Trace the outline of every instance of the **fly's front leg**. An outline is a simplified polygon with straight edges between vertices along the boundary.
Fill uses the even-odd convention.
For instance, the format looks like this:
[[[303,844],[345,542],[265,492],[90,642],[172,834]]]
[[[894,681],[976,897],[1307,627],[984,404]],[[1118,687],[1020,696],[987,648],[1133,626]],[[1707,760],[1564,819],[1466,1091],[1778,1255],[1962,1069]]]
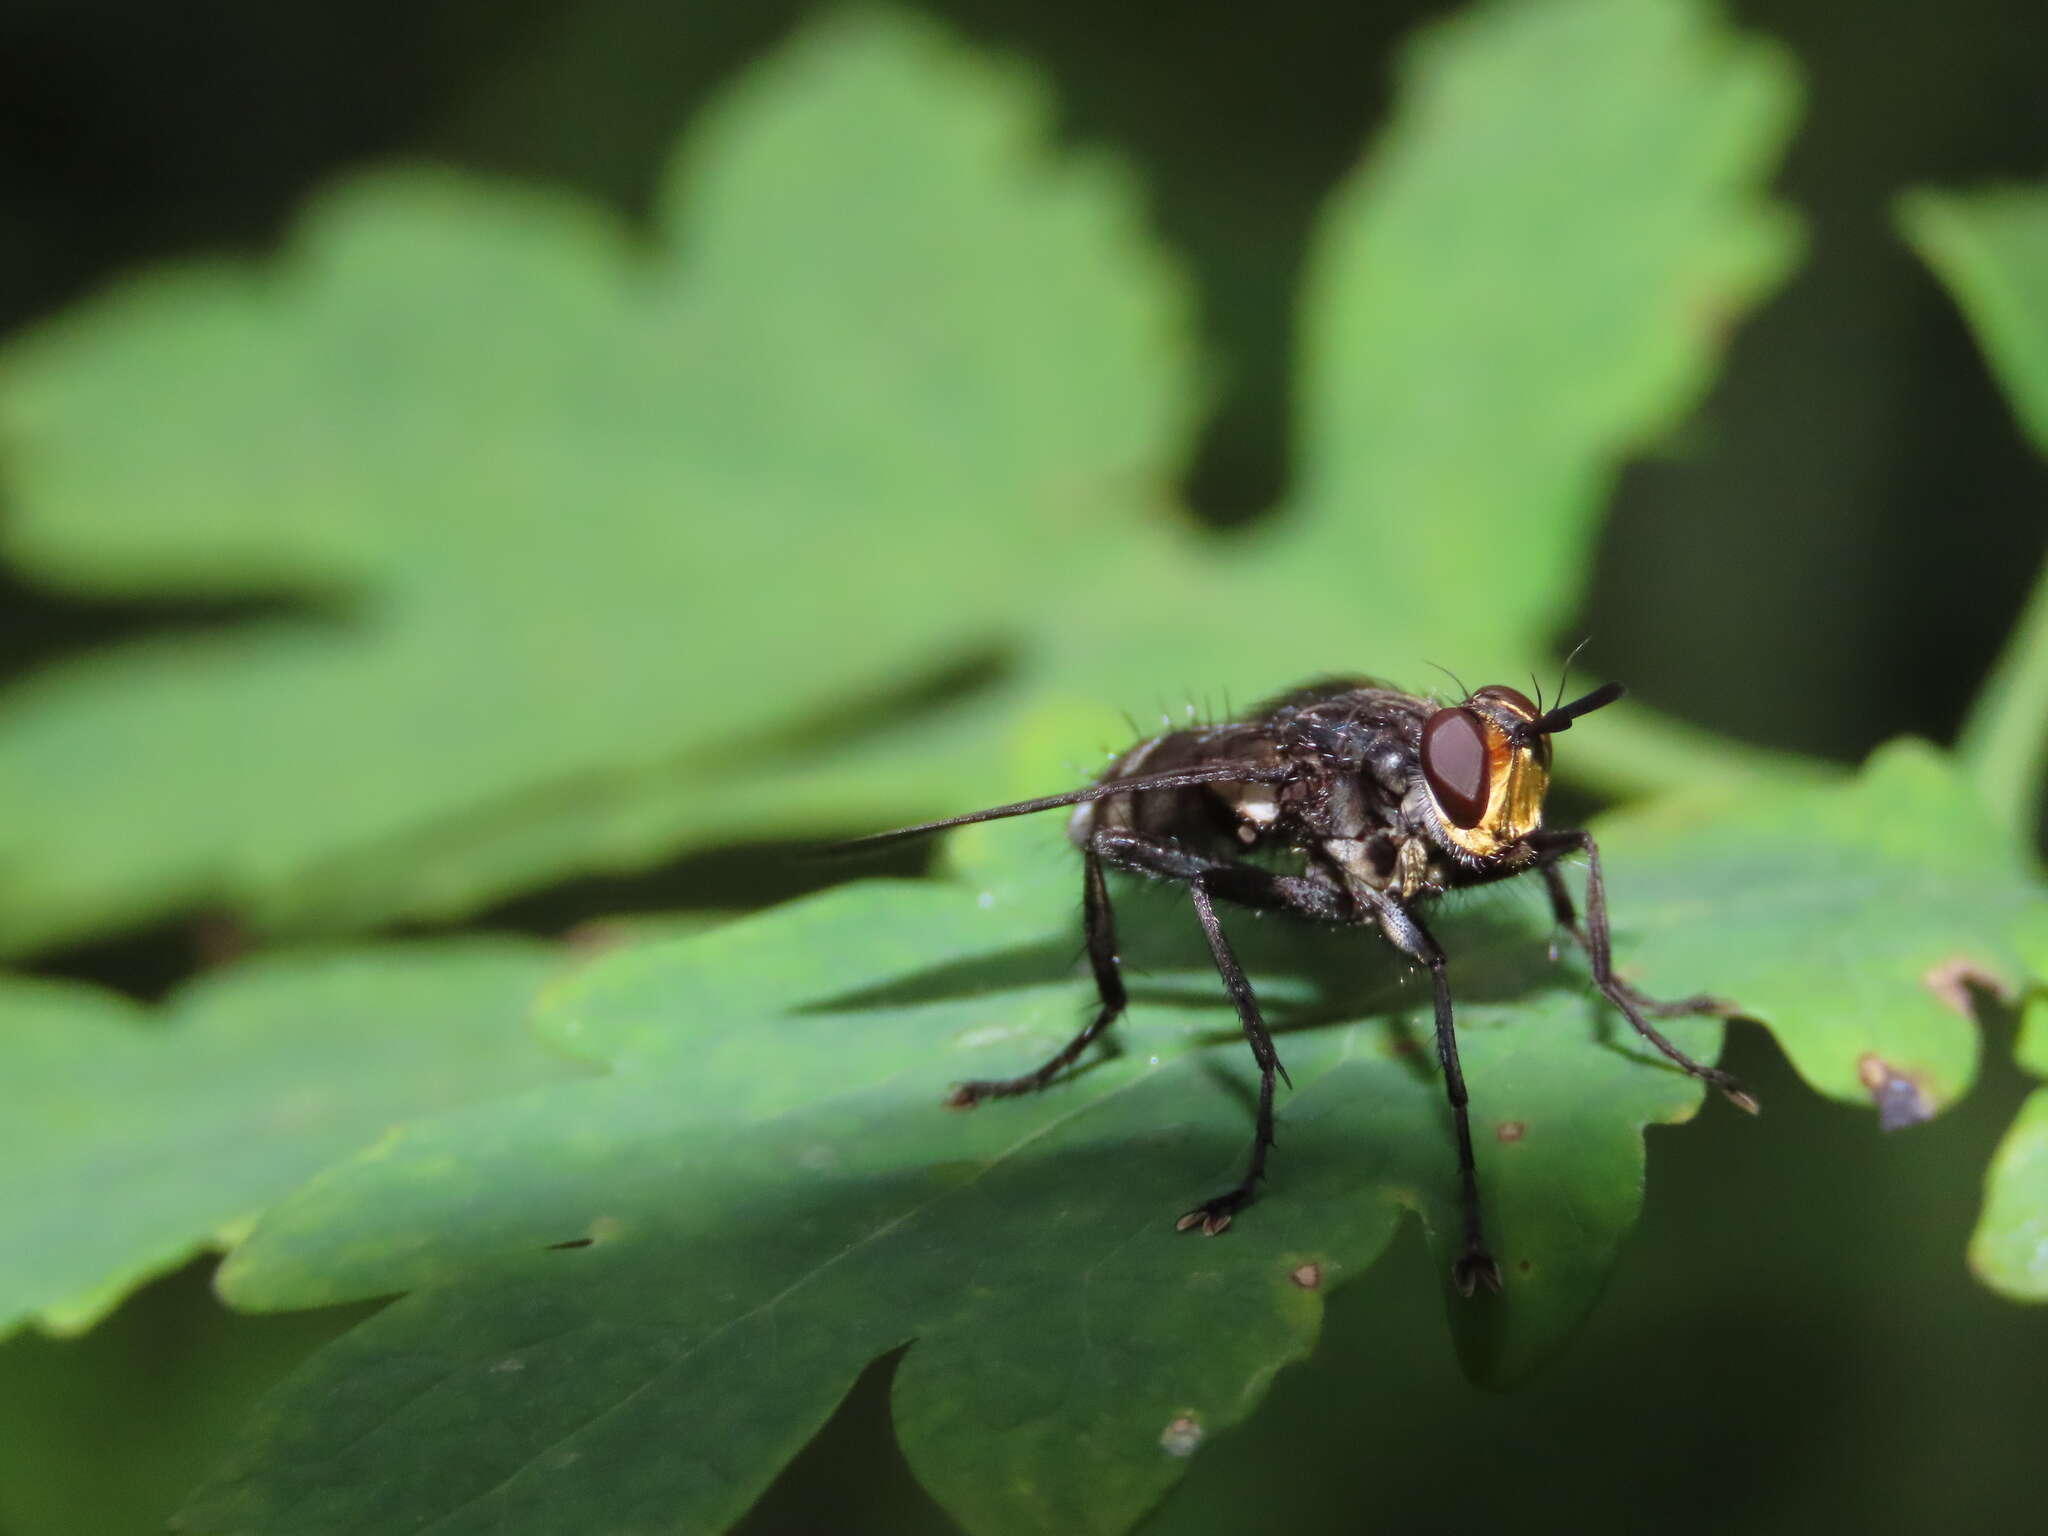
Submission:
[[[1734,1005],[1704,995],[1666,1003],[1655,1002],[1613,975],[1610,934],[1602,870],[1597,845],[1590,834],[1581,830],[1538,834],[1531,841],[1538,846],[1541,866],[1558,920],[1586,950],[1597,987],[1647,1041],[1681,1069],[1719,1089],[1735,1106],[1753,1114],[1761,1107],[1732,1074],[1694,1060],[1649,1023],[1649,1018],[1693,1014],[1727,1015]],[[1565,854],[1582,849],[1587,857],[1586,926],[1580,929],[1558,862]]]
[[[1460,1187],[1464,1229],[1464,1247],[1451,1272],[1459,1294],[1470,1297],[1481,1284],[1496,1294],[1502,1287],[1501,1273],[1485,1242],[1473,1144],[1469,1121],[1469,1099],[1460,1063],[1444,954],[1432,936],[1404,905],[1382,893],[1370,893],[1382,931],[1399,950],[1428,967],[1432,976],[1437,1051],[1453,1116],[1458,1146]]]
[[[1552,903],[1555,922],[1590,956],[1594,947],[1593,940],[1579,924],[1573,899],[1564,879],[1560,861],[1564,855],[1580,846],[1575,840],[1546,855],[1540,866]],[[1735,1005],[1704,993],[1669,1001],[1653,999],[1615,976],[1611,985],[1624,994],[1647,1016],[1661,1018],[1700,1015],[1728,1016],[1735,1011]],[[1553,942],[1552,959],[1556,958],[1556,948]]]
[[[1120,973],[1120,960],[1114,920],[1100,856],[1091,849],[1084,852],[1084,927],[1086,948],[1098,993],[1098,1008],[1090,1021],[1054,1055],[1032,1071],[1007,1079],[967,1081],[956,1085],[947,1103],[953,1108],[970,1108],[987,1099],[1019,1095],[1043,1089],[1054,1077],[1077,1060],[1083,1051],[1114,1022],[1128,1004]]]

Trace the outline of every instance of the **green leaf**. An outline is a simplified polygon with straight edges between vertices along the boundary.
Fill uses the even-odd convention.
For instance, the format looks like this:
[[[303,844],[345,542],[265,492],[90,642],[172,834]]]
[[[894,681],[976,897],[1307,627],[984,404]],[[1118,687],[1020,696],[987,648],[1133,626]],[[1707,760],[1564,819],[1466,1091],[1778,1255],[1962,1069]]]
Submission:
[[[756,72],[694,132],[648,251],[581,204],[420,171],[367,180],[321,200],[275,263],[159,277],[66,318],[0,362],[0,420],[12,477],[7,549],[27,572],[86,591],[301,593],[319,613],[116,649],[55,668],[0,698],[0,946],[20,950],[201,903],[229,904],[269,927],[325,929],[465,912],[501,893],[584,870],[642,866],[684,846],[905,819],[972,794],[1008,721],[1035,699],[1088,695],[1145,713],[1339,669],[1419,671],[1425,657],[1486,675],[1520,675],[1572,611],[1603,492],[1618,464],[1698,397],[1730,323],[1785,271],[1794,242],[1759,195],[1791,118],[1791,75],[1776,49],[1734,40],[1691,0],[1551,0],[1486,8],[1413,53],[1396,127],[1326,216],[1303,320],[1310,355],[1298,501],[1249,538],[1213,540],[1164,510],[1196,395],[1179,289],[1139,232],[1136,198],[1098,165],[1050,159],[1038,93],[897,16],[837,18]],[[1604,777],[1626,782],[1647,756],[1702,774],[1720,763],[1654,747],[1618,755]],[[985,660],[1009,666],[997,685],[918,693],[919,684]]]
[[[2048,189],[2014,186],[1970,193],[1921,190],[1900,198],[1897,217],[1908,239],[1955,296],[2000,380],[2020,422],[2040,452],[2048,455]]]
[[[1096,527],[1133,522],[1161,492],[1184,437],[1192,393],[1177,286],[1138,235],[1134,198],[1098,166],[1045,160],[1040,94],[899,17],[863,15],[826,24],[745,84],[691,139],[652,250],[630,250],[614,224],[574,201],[420,170],[368,178],[320,200],[274,266],[161,275],[64,319],[5,360],[0,399],[14,491],[6,547],[25,570],[85,591],[302,591],[328,612],[92,655],[16,689],[0,716],[0,934],[16,949],[208,899],[235,902],[268,923],[318,925],[463,909],[505,888],[582,867],[659,857],[639,842],[653,805],[668,845],[736,833],[717,796],[739,750],[773,770],[791,720],[818,719],[817,739],[843,735],[846,704],[900,689],[952,653],[998,645]]]
[[[1920,191],[1901,199],[1898,218],[1908,238],[1956,297],[2024,429],[2038,450],[2048,455],[2048,188],[2035,186],[1960,193]],[[2030,842],[2048,784],[2048,570],[2044,569],[2009,641],[1981,691],[1959,740],[1958,751],[2016,843]],[[2019,1300],[2048,1300],[2048,1090],[2028,1099],[1990,1165],[1985,1205],[1969,1249],[1972,1267],[1989,1286]],[[2048,1009],[2037,986],[2020,1042],[2019,1063],[2037,1075],[2048,1076]],[[2029,934],[2035,977],[2048,977],[2048,917]]]
[[[1028,664],[1049,693],[1178,708],[1191,686],[1206,700],[1258,698],[1284,681],[1341,671],[1421,673],[1429,659],[1475,676],[1513,675],[1543,655],[1577,608],[1605,494],[1622,461],[1674,425],[1711,379],[1730,325],[1785,276],[1798,249],[1792,222],[1758,196],[1790,129],[1797,92],[1789,61],[1774,47],[1731,37],[1703,6],[1678,0],[1569,0],[1490,6],[1428,33],[1407,52],[1392,126],[1333,198],[1314,241],[1301,321],[1305,357],[1296,496],[1270,520],[1223,544],[1169,536],[1092,547],[1088,572],[1061,599]],[[1719,744],[1704,757],[1684,732],[1636,709],[1628,736],[1586,749],[1590,775],[1634,790],[1739,770],[1777,778],[1784,761]]]
[[[1797,94],[1790,61],[1773,46],[1731,36],[1697,3],[1580,2],[1486,6],[1427,34],[1407,55],[1400,115],[1370,160],[1333,201],[1313,257],[1303,330],[1307,354],[1299,502],[1273,532],[1271,586],[1308,579],[1335,604],[1344,591],[1369,591],[1374,634],[1396,656],[1448,646],[1452,666],[1492,667],[1547,640],[1576,610],[1608,486],[1623,458],[1673,427],[1713,377],[1729,325],[1786,274],[1798,244],[1788,217],[1757,199],[1792,125]],[[1323,654],[1342,655],[1352,628],[1332,623]]]
[[[1219,1240],[1174,1231],[1173,1216],[1233,1179],[1245,1151],[1253,1073],[1231,1014],[1178,894],[1144,885],[1120,898],[1124,949],[1137,978],[1120,1052],[1038,1096],[946,1113],[948,1082],[1018,1070],[1050,1053],[1084,1016],[1089,988],[1071,979],[1074,867],[1053,825],[974,828],[945,884],[866,884],[601,962],[554,996],[542,1027],[615,1075],[433,1117],[319,1179],[266,1217],[221,1275],[232,1303],[267,1310],[414,1291],[324,1354],[267,1406],[245,1446],[187,1512],[199,1531],[263,1530],[317,1508],[316,1529],[568,1530],[600,1524],[714,1531],[738,1516],[874,1357],[912,1342],[895,1382],[894,1422],[917,1476],[970,1531],[1120,1531],[1167,1490],[1199,1441],[1244,1419],[1278,1370],[1313,1347],[1323,1292],[1377,1259],[1405,1209],[1420,1213],[1445,1274],[1457,1235],[1454,1141],[1431,1055],[1428,990],[1370,935],[1229,917],[1291,1073],[1268,1192]],[[1856,1097],[1860,1054],[1880,1049],[1939,1106],[1964,1086],[1974,1044],[1911,967],[1954,946],[2010,977],[2016,917],[2038,898],[1940,759],[1909,745],[1886,752],[1852,786],[1754,792],[1706,811],[1695,800],[1605,827],[1620,963],[1669,992],[1715,989],[1762,1013],[1821,1087]],[[1451,960],[1490,1225],[1508,1280],[1499,1301],[1448,1301],[1457,1348],[1477,1380],[1507,1383],[1552,1354],[1589,1309],[1642,1200],[1642,1127],[1694,1114],[1700,1092],[1593,1002],[1580,966],[1550,962],[1542,891],[1520,881],[1433,917]],[[1692,1018],[1671,1026],[1683,1049],[1711,1058],[1720,1025]],[[1903,938],[1888,908],[1932,927]]]
[[[1924,743],[1903,740],[1877,752],[1858,778],[1845,786],[1678,796],[1618,814],[1605,823],[1604,848],[1617,865],[1646,871],[1615,891],[1619,942],[1628,942],[1631,968],[1651,991],[1695,990],[1709,974],[1711,988],[1769,1024],[1800,1074],[1823,1094],[1856,1102],[1893,1094],[1896,1116],[1922,1119],[1960,1098],[1974,1077],[1981,1042],[1965,985],[1980,978],[2013,992],[2026,973],[2013,936],[2045,899],[2037,878],[1948,760]]]
[[[1961,194],[1921,190],[1900,200],[1899,219],[1908,239],[1953,292],[2021,423],[2040,452],[2048,455],[2048,188],[2034,187]],[[1965,724],[1958,747],[1991,804],[2016,838],[2031,842],[2048,784],[2048,592],[2048,565],[2044,567],[2029,601]]]
[[[58,1333],[88,1328],[139,1283],[206,1247],[224,1245],[260,1211],[322,1167],[370,1145],[391,1124],[429,1111],[573,1075],[569,1062],[539,1046],[524,1026],[528,1006],[560,958],[543,945],[482,939],[441,945],[254,959],[185,988],[159,1015],[87,986],[0,978],[0,1052],[5,1054],[9,1108],[0,1119],[0,1223],[10,1238],[0,1249],[0,1333],[29,1318]]]
[[[1990,1287],[2018,1301],[2048,1302],[2048,1087],[2031,1093],[1995,1155],[1988,1171],[1985,1203],[1968,1252],[1972,1270]],[[2018,1054],[2019,1064],[2037,1077],[2048,1078],[2048,910],[2043,910],[2024,937],[2034,980],[2026,998]]]

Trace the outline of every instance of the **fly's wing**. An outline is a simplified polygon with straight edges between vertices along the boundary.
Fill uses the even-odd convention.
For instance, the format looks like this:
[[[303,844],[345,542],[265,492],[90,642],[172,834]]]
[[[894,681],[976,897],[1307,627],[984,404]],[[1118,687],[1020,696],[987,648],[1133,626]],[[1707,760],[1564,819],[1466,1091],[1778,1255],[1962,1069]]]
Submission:
[[[1261,764],[1211,762],[1127,777],[1114,778],[1074,791],[980,810],[948,818],[872,834],[835,845],[829,853],[856,852],[960,826],[1032,814],[1047,810],[1156,790],[1169,790],[1209,784],[1279,782],[1285,775],[1279,767]]]

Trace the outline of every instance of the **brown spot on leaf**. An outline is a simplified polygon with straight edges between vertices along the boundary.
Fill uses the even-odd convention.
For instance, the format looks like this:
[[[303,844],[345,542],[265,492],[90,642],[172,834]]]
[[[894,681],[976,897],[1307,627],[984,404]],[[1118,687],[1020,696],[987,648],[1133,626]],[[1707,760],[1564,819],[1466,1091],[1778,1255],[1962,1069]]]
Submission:
[[[1531,1261],[1527,1259],[1523,1259],[1518,1262],[1517,1269],[1522,1273],[1529,1273],[1532,1267]]]
[[[1160,1444],[1169,1455],[1182,1458],[1192,1455],[1200,1443],[1204,1432],[1199,1417],[1191,1413],[1184,1413],[1172,1419],[1161,1433]]]
[[[1497,1139],[1505,1144],[1519,1141],[1526,1134],[1527,1126],[1522,1122],[1510,1120],[1501,1122],[1497,1127],[1496,1132]]]
[[[1293,1268],[1290,1277],[1296,1285],[1305,1290],[1314,1290],[1320,1287],[1323,1277],[1323,1269],[1320,1263],[1310,1261]]]
[[[230,965],[248,955],[256,946],[254,937],[247,924],[233,913],[225,910],[205,913],[193,920],[189,929],[192,950],[200,966],[208,969]]]
[[[1912,1077],[1895,1069],[1874,1053],[1865,1052],[1858,1060],[1858,1077],[1878,1110],[1880,1130],[1890,1131],[1926,1121],[1934,1115],[1934,1106],[1918,1082]]]
[[[2002,979],[1980,967],[1966,957],[1956,956],[1939,963],[1922,974],[1922,984],[1941,1002],[1963,1017],[1974,1021],[1976,1014],[1972,993],[1979,990],[2008,1000],[2012,993]]]
[[[573,925],[561,935],[561,943],[574,955],[581,958],[591,958],[608,953],[624,946],[630,938],[630,932],[624,925],[603,919],[593,919]]]

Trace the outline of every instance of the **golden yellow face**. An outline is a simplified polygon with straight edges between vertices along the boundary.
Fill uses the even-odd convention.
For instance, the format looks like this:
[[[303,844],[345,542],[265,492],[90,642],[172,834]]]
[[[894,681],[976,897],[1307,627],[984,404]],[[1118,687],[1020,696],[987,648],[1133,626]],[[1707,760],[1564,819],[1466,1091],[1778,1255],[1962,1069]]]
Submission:
[[[1421,757],[1425,780],[1448,841],[1474,857],[1491,857],[1539,829],[1548,785],[1551,750],[1548,735],[1538,734],[1519,745],[1511,738],[1514,727],[1538,720],[1540,711],[1527,697],[1512,687],[1492,686],[1477,691],[1461,705],[1439,710],[1423,727]]]

